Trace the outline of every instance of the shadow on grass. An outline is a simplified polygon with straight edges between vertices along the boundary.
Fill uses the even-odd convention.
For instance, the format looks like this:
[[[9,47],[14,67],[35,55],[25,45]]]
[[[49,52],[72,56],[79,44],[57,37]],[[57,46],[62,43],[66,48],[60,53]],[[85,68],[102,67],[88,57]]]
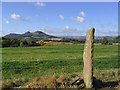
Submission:
[[[95,89],[110,88],[114,88],[118,86],[119,85],[119,81],[114,81],[108,82],[104,82],[98,79],[97,80],[94,76],[93,80],[93,84]]]
[[[94,76],[93,79],[93,84],[94,88],[90,89],[86,89],[85,86],[80,87],[82,86],[79,85],[84,84],[83,78],[82,80],[81,80],[77,83],[76,84],[78,85],[79,89],[88,90],[99,90],[100,89],[101,90],[106,89],[110,89],[115,90],[115,87],[118,87],[119,83],[119,81],[115,81],[107,82],[103,82],[102,80],[96,79]]]

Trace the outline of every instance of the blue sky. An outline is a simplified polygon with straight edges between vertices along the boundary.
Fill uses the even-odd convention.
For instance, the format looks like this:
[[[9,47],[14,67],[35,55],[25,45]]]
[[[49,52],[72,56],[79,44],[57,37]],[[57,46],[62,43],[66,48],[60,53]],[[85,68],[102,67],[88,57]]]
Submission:
[[[93,27],[96,29],[95,34],[97,36],[114,36],[118,35],[118,3],[116,2],[55,2],[57,3],[53,2],[3,2],[2,5],[2,32],[3,36],[8,34],[11,33],[24,33],[28,31],[32,32],[37,31],[42,31],[48,34],[58,36],[81,36],[86,35],[86,33],[89,29]]]

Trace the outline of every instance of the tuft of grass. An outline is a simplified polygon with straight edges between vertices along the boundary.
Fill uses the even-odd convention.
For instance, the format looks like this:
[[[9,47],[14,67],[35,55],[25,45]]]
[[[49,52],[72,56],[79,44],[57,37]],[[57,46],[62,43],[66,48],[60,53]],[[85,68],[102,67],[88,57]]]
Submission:
[[[2,82],[2,88],[11,88],[15,86],[15,83],[11,80],[6,81],[8,82]]]
[[[45,79],[45,84],[47,88],[57,88],[58,86],[58,84],[57,79],[56,81],[54,74],[51,78],[50,76],[46,81]]]
[[[62,74],[61,73],[59,80],[60,78],[60,82],[62,87],[60,88],[63,88],[70,87],[70,83],[71,79],[68,77],[66,76],[68,75]]]
[[[26,85],[25,88],[45,88],[45,84],[37,77],[36,77]]]
[[[2,81],[2,88],[9,88],[18,87],[24,84],[26,82],[22,79],[18,79],[13,81],[11,80],[7,80],[6,82]]]

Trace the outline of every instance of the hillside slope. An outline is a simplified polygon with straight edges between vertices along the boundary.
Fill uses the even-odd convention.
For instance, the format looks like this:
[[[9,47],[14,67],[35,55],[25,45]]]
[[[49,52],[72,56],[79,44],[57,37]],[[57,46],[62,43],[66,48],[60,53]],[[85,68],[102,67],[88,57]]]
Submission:
[[[14,38],[19,39],[34,40],[44,39],[49,38],[57,38],[57,37],[50,35],[47,34],[41,31],[37,31],[33,32],[26,32],[23,34],[19,34],[11,33],[3,37],[7,38],[11,38],[10,39]]]

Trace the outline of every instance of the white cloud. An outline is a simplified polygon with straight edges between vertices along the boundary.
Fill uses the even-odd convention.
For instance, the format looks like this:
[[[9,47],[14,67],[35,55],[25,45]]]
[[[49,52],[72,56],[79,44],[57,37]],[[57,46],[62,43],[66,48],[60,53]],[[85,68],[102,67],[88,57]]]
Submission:
[[[7,24],[9,24],[9,21],[7,20],[4,22]]]
[[[60,19],[63,20],[64,20],[64,16],[63,15],[59,15]]]
[[[86,17],[86,15],[83,10],[82,12],[81,10],[80,15],[82,16],[73,17],[69,17],[72,19],[70,20],[74,20],[82,23],[86,20],[85,19],[84,17]]]
[[[80,14],[84,17],[86,17],[86,13],[85,15],[84,10],[83,12],[82,10]]]
[[[79,22],[82,23],[86,20],[84,19],[86,18],[79,16],[75,17],[70,17],[71,20],[74,20]]]
[[[43,7],[47,5],[46,4],[41,2],[37,2],[36,4],[35,2],[35,6]]]
[[[77,21],[82,23],[83,22],[86,20],[82,17],[78,16],[78,17],[74,19],[77,20]]]
[[[11,17],[12,19],[21,20],[21,16],[17,14],[11,14]]]
[[[23,18],[18,14],[11,14],[11,18],[17,20],[23,21],[30,22],[30,17],[29,16],[25,18]]]
[[[67,31],[70,27],[69,26],[65,26],[65,28]]]
[[[10,22],[4,18],[3,17],[3,21],[7,24],[11,23]]]

